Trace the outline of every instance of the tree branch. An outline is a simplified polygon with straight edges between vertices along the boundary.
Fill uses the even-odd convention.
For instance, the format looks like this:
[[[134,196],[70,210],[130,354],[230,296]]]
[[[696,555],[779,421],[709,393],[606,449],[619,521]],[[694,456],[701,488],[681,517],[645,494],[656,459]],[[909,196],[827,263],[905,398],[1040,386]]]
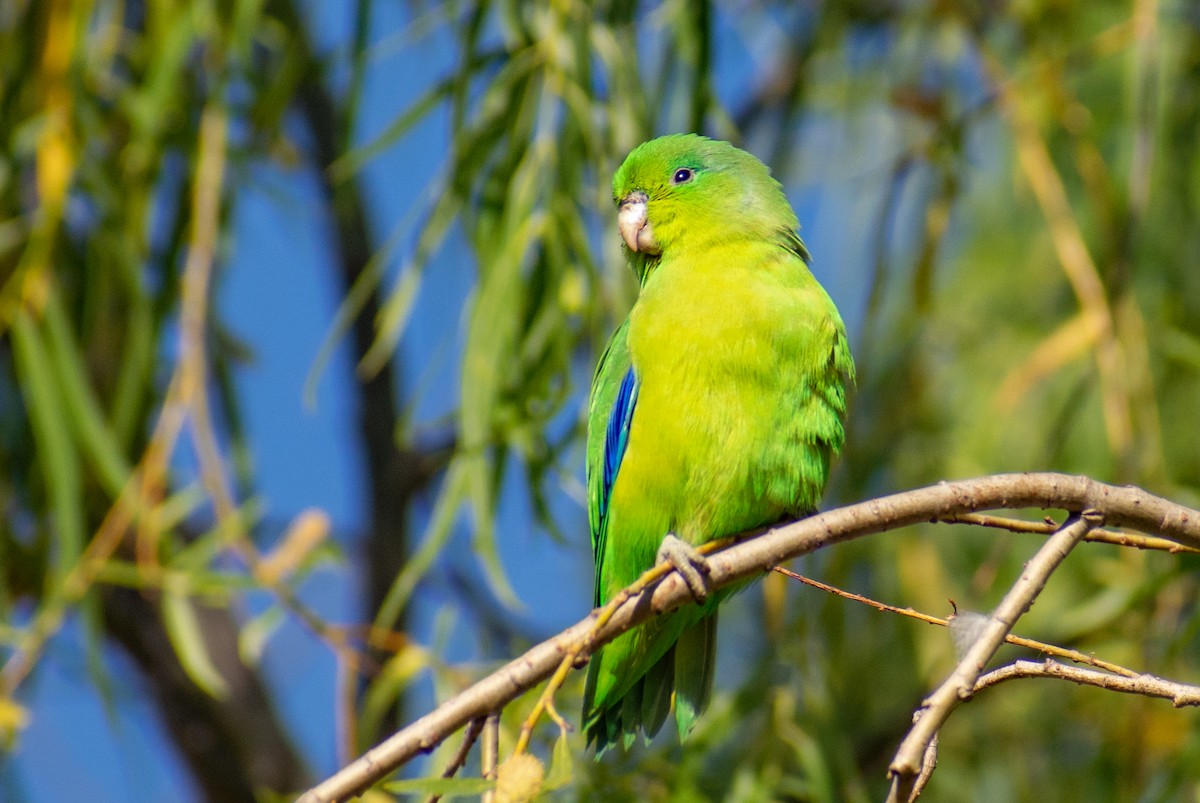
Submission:
[[[1074,667],[1049,659],[1040,662],[1020,660],[987,673],[978,679],[972,691],[973,694],[1007,681],[1022,678],[1049,678],[1069,681],[1081,685],[1088,685],[1112,691],[1166,699],[1176,707],[1200,706],[1200,686],[1171,681],[1149,674],[1143,674],[1132,677],[1123,677],[1083,667]]]
[[[1091,509],[1099,511],[1110,525],[1140,530],[1194,547],[1200,547],[1200,512],[1129,486],[1111,486],[1085,477],[1048,473],[998,475],[935,485],[839,508],[766,531],[709,556],[713,589],[768,572],[774,565],[827,546],[867,535],[953,515],[984,510],[1035,508],[1076,512]],[[585,619],[535,647],[393,735],[299,798],[300,803],[327,803],[356,795],[417,755],[429,751],[472,720],[503,707],[552,674],[570,648],[592,632],[595,611]],[[672,571],[660,583],[630,598],[597,634],[590,647],[600,646],[648,618],[686,604],[692,597],[681,577]]]
[[[889,768],[892,784],[888,802],[896,803],[913,799],[917,778],[933,763],[927,754],[941,727],[956,707],[969,698],[980,673],[1002,644],[1020,616],[1027,612],[1053,572],[1090,531],[1103,524],[1103,514],[1089,508],[1079,516],[1071,518],[1043,545],[996,608],[981,632],[959,661],[955,669],[925,701],[919,716],[901,744]]]

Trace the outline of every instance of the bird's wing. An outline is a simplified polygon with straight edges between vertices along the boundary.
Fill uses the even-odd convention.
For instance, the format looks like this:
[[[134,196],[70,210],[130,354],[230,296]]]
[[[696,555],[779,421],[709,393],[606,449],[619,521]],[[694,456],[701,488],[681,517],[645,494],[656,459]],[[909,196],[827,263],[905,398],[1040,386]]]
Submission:
[[[631,362],[626,341],[627,324],[622,324],[614,334],[602,356],[593,379],[589,405],[587,456],[587,482],[589,494],[589,522],[596,567],[596,605],[601,604],[599,579],[602,575],[608,510],[611,491],[624,456],[637,399],[638,381]]]

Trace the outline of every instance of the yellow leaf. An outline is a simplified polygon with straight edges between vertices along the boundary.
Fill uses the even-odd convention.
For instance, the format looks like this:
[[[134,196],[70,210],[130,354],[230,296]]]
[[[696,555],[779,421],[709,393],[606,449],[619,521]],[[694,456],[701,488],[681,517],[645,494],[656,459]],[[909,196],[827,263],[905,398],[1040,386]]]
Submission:
[[[261,560],[258,567],[258,579],[265,585],[274,585],[289,576],[318,545],[327,538],[330,531],[330,518],[323,510],[312,508],[303,511],[297,515],[273,552]]]
[[[28,710],[10,698],[0,698],[0,744],[6,750],[11,750],[20,731],[24,730],[29,724],[30,716]]]

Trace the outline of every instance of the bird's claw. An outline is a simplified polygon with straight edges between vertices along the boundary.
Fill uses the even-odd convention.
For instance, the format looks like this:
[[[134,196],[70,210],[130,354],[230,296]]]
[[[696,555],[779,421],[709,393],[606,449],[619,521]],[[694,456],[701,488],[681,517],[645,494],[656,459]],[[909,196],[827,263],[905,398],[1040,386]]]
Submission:
[[[705,602],[708,596],[707,579],[711,571],[708,561],[693,545],[680,539],[669,532],[663,540],[656,555],[656,563],[669,563],[682,577],[696,603],[701,604]]]

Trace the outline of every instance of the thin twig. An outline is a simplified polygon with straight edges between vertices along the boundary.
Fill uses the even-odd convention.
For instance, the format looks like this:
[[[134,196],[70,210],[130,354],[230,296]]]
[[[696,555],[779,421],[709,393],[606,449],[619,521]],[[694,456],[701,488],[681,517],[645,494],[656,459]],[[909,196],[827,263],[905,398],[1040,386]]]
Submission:
[[[834,595],[861,603],[885,612],[894,613],[916,619],[931,624],[947,626],[948,620],[917,611],[911,608],[901,608],[877,601],[870,598],[813,579],[799,574],[782,566],[775,566],[772,570],[789,578]]]
[[[335,677],[334,683],[335,701],[334,735],[335,753],[340,761],[346,756],[352,755],[356,746],[356,734],[358,730],[357,710],[354,704],[356,697],[358,675],[354,668],[342,653],[334,651]]]
[[[468,726],[464,734],[463,739],[458,749],[447,765],[441,776],[444,779],[453,778],[464,765],[472,747],[483,730],[485,722],[488,718],[482,717],[473,720]],[[442,799],[442,794],[432,794],[425,803],[437,803]]]
[[[1053,572],[1088,532],[1103,523],[1105,517],[1098,511],[1090,509],[1071,519],[1042,546],[1026,566],[1025,570],[995,609],[986,626],[949,676],[923,703],[921,715],[902,742],[889,768],[892,784],[888,799],[889,803],[901,803],[912,799],[916,780],[924,766],[926,753],[933,739],[954,709],[969,696],[983,668],[996,652],[1016,622],[1029,608]]]
[[[486,717],[484,727],[484,734],[481,747],[481,771],[483,777],[489,780],[496,780],[499,761],[499,712],[491,712]],[[494,790],[488,790],[482,794],[481,803],[492,803],[495,796]]]
[[[1148,674],[1142,674],[1131,677],[1121,677],[1080,667],[1074,667],[1047,659],[1040,663],[1027,660],[1020,660],[982,675],[975,684],[971,693],[977,693],[1006,681],[1022,678],[1047,678],[1063,680],[1113,691],[1170,700],[1175,707],[1200,706],[1200,686],[1170,681]]]
[[[870,606],[884,612],[894,613],[930,624],[946,627],[950,627],[950,620],[937,617],[909,608],[900,608],[802,576],[783,567],[775,566],[774,571],[793,579],[832,594]],[[1005,637],[1005,643],[1036,650],[1044,654],[1051,655],[1078,663],[1091,665],[1127,677],[1137,677],[1138,673],[1127,668],[1078,651],[1008,633]]]
[[[982,514],[966,513],[937,518],[936,522],[951,524],[959,523],[1007,530],[1013,532],[1052,535],[1060,526],[1051,519],[1040,521],[1031,521],[1020,519]],[[1165,539],[1148,536],[1137,533],[1122,532],[1101,528],[1090,533],[1083,539],[1088,542],[1102,543],[1145,550],[1164,551],[1173,554],[1184,552],[1200,554],[1200,549],[1181,544]]]
[[[183,270],[180,305],[180,353],[157,421],[141,462],[141,497],[146,508],[138,523],[137,552],[140,565],[150,574],[158,568],[157,546],[163,530],[156,504],[167,483],[168,464],[189,413],[194,413],[198,404],[206,406],[206,371],[205,346],[210,284],[220,220],[220,202],[224,176],[229,120],[225,106],[216,100],[206,106],[201,116],[197,145],[197,164],[191,200],[193,208],[187,258]],[[232,504],[221,483],[214,481],[211,470],[204,470],[201,476],[221,515],[231,513]]]
[[[935,734],[924,754],[920,772],[914,783],[910,800],[917,799],[927,784],[937,766],[938,749],[940,737],[940,732]]]
[[[963,513],[936,518],[936,523],[957,524],[967,524],[1005,530],[1018,533],[1029,533],[1051,535],[1059,529],[1060,525],[1050,517],[1039,521],[1034,521],[987,514]]]

